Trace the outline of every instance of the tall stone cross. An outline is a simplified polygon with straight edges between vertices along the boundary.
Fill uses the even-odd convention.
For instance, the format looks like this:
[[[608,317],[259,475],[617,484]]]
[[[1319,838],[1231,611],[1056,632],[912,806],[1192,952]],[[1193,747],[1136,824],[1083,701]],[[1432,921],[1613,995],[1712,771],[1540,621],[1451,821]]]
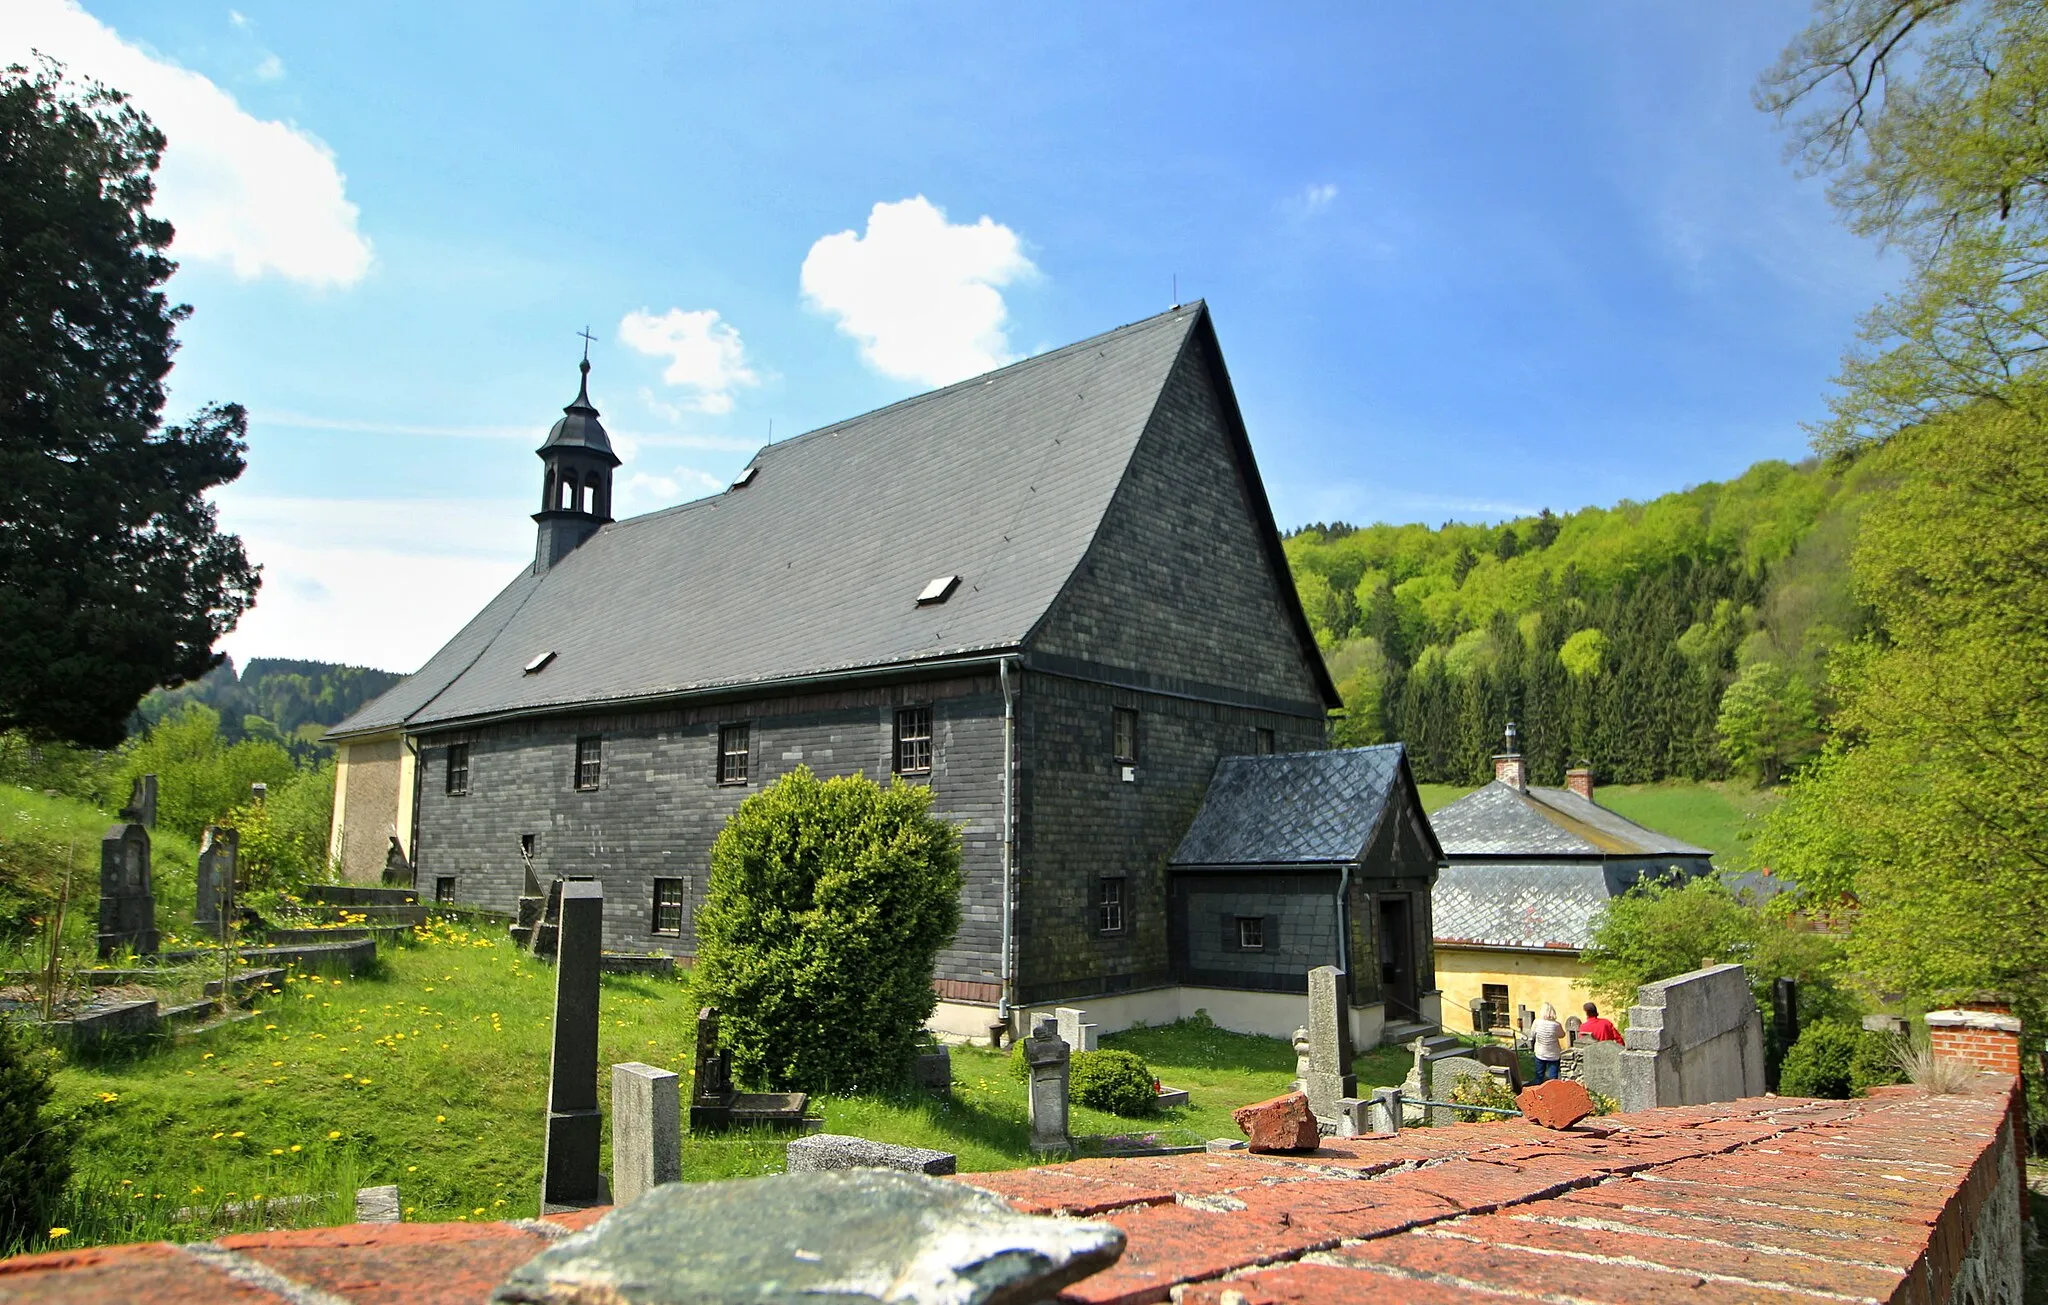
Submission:
[[[576,879],[561,883],[560,921],[556,970],[556,998],[545,1145],[542,1211],[602,1204],[607,1197],[599,1166],[602,1121],[598,1101],[599,978],[602,943],[603,885],[596,880]]]

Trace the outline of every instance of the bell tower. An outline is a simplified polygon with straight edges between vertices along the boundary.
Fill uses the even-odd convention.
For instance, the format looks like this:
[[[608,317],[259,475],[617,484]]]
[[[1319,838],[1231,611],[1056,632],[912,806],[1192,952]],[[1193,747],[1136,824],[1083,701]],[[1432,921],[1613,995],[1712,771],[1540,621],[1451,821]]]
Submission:
[[[534,570],[547,571],[610,521],[613,471],[620,463],[588,397],[587,336],[578,395],[551,429],[537,453],[544,463],[542,507],[532,518],[539,526]]]

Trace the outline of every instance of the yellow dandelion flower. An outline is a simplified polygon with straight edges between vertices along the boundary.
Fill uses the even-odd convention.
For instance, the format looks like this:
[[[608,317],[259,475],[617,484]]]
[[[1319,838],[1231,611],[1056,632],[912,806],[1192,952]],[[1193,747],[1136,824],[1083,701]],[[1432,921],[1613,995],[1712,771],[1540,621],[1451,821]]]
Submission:
[[[409,1165],[407,1168],[407,1172],[416,1172],[419,1166],[415,1165]]]
[[[247,1136],[243,1130],[235,1130],[229,1135],[233,1138],[238,1139]]]
[[[204,1194],[205,1190],[202,1185],[201,1187],[196,1185],[191,1188],[190,1194],[195,1195]]]
[[[448,1118],[444,1115],[436,1115],[435,1120],[436,1123],[445,1123]]]
[[[211,1136],[211,1140],[218,1140],[226,1135],[224,1131],[216,1131]]]
[[[476,1215],[483,1215],[486,1211],[484,1207],[477,1207],[471,1212]]]
[[[273,1067],[282,1067],[285,1062],[279,1060],[272,1061]]]
[[[270,1152],[271,1155],[276,1156],[280,1156],[285,1154],[285,1151],[281,1148],[273,1148]]]
[[[337,1130],[331,1130],[328,1135],[328,1140],[337,1140],[342,1136],[341,1132]]]
[[[301,1145],[295,1144],[289,1148],[290,1151],[295,1153],[301,1151],[302,1149]]]
[[[202,1061],[213,1059],[216,1053],[208,1052],[204,1052],[201,1057]]]
[[[68,1235],[71,1231],[68,1227],[58,1226],[53,1226],[49,1231],[48,1236],[52,1239],[60,1238]]]
[[[278,1026],[273,1023],[265,1026],[266,1031],[275,1030]]]
[[[97,1094],[99,1100],[103,1102],[110,1103],[118,1100],[120,1096],[116,1093],[102,1091]]]
[[[373,1081],[371,1078],[365,1077],[358,1080],[358,1084],[364,1086],[370,1085]]]

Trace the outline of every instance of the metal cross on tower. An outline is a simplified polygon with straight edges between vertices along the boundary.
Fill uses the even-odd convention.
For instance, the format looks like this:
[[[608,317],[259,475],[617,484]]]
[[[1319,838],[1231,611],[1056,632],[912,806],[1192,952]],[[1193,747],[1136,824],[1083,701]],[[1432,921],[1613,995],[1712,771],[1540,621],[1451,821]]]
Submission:
[[[590,344],[594,342],[595,337],[590,332],[587,324],[584,329],[576,334],[585,341],[583,352],[583,362],[588,363],[588,352]]]

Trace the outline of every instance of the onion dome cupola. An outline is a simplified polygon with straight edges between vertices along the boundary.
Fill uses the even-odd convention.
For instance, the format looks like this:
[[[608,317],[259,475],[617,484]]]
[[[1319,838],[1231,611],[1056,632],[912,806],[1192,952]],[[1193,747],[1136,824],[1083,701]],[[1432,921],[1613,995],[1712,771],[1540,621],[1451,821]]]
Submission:
[[[545,572],[611,520],[613,470],[621,464],[588,396],[589,361],[586,354],[580,365],[581,381],[577,398],[563,409],[563,417],[554,423],[537,454],[545,464],[542,509],[532,516],[538,527],[536,569]]]

